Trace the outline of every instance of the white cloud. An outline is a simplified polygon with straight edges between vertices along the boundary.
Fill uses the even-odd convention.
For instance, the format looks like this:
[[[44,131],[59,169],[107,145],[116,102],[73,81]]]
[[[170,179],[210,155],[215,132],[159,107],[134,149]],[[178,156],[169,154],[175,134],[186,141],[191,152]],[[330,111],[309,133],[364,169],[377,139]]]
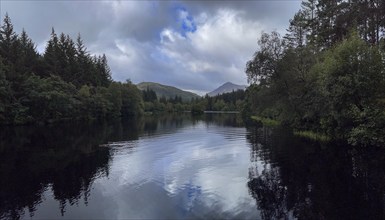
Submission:
[[[41,1],[36,2],[18,1],[6,1],[1,3],[1,16],[8,12],[18,33],[24,28],[36,44],[40,52],[44,51],[45,43],[50,36],[51,27],[55,27],[57,33],[63,32],[75,38],[79,32],[92,55],[106,53],[112,72],[113,79],[121,81],[130,79],[135,83],[143,81],[152,81],[179,87],[186,90],[206,92],[214,89],[221,84],[227,81],[240,84],[246,84],[246,77],[244,71],[245,65],[257,48],[256,42],[262,30],[268,31],[275,29],[283,31],[294,12],[299,9],[299,2],[237,1],[227,1],[223,2],[211,1],[204,2],[188,1],[181,2],[175,1],[100,1],[96,2],[70,1]]]
[[[133,38],[120,39],[114,40],[115,50],[110,51],[108,55],[110,63],[114,68],[114,79],[123,80],[130,78],[133,82],[137,83],[143,81],[154,81],[175,86],[192,91],[198,91],[201,95],[228,81],[240,84],[246,84],[246,77],[244,73],[245,63],[249,60],[255,49],[252,45],[256,45],[257,40],[260,34],[265,27],[257,21],[247,20],[241,16],[245,12],[227,9],[219,9],[214,16],[209,17],[204,13],[197,15],[195,20],[196,30],[193,32],[187,32],[184,37],[181,32],[175,28],[171,27],[166,27],[161,30],[158,41],[146,42],[139,41]],[[179,17],[184,19],[189,16],[187,11],[179,11]]]
[[[188,75],[193,75],[195,79],[203,79],[199,83],[201,87],[207,90],[214,89],[213,82],[218,85],[228,81],[241,84],[246,84],[246,79],[244,69],[245,64],[254,52],[255,48],[250,45],[255,45],[260,33],[264,29],[263,25],[256,21],[246,20],[241,17],[244,12],[227,9],[219,9],[215,16],[209,17],[204,13],[198,15],[197,30],[194,32],[188,32],[184,38],[177,30],[167,28],[162,31],[161,38],[161,43],[158,49],[176,63],[178,68]],[[192,90],[198,88],[188,88]],[[164,40],[166,37],[170,40]]]

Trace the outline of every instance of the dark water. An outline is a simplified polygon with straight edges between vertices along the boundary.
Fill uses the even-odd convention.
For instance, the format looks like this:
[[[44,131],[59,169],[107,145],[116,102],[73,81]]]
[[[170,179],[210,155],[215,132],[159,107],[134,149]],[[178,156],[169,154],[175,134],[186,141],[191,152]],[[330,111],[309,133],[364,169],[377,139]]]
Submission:
[[[199,118],[192,118],[188,115],[171,115],[105,123],[82,123],[35,127],[1,128],[0,138],[0,218],[67,219],[75,218],[100,219],[154,218],[167,219],[183,218],[252,219],[385,219],[385,151],[378,149],[362,149],[336,145],[322,145],[294,137],[286,130],[251,127],[245,128],[235,114],[208,114]]]

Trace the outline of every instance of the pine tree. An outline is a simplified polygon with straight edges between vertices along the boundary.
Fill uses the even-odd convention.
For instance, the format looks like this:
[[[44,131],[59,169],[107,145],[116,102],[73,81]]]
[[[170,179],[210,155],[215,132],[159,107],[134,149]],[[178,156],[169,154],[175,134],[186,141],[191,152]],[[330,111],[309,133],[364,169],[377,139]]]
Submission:
[[[68,72],[67,73],[66,79],[70,82],[79,87],[81,85],[77,85],[76,77],[76,73],[79,72],[79,67],[77,61],[77,57],[76,59],[77,54],[75,42],[71,39],[69,35],[66,35],[65,43],[66,45],[66,49],[65,53],[67,58],[67,62],[69,66],[67,69]]]
[[[101,80],[100,85],[103,86],[108,86],[112,79],[111,78],[111,71],[108,65],[108,63],[107,58],[105,54],[104,54],[99,58],[98,63],[99,71]]]
[[[356,3],[358,8],[357,13],[359,16],[359,25],[361,34],[364,39],[368,42],[372,44],[378,44],[380,40],[381,28],[381,23],[385,16],[382,11],[381,7],[385,7],[380,4],[385,4],[384,2],[379,0],[363,1],[358,1],[358,0],[354,2]]]
[[[305,13],[301,10],[295,14],[293,19],[290,20],[290,25],[288,29],[287,30],[288,33],[286,34],[285,38],[288,42],[288,46],[293,47],[303,47],[306,43],[307,39],[305,38],[308,36],[307,23],[306,17]]]
[[[301,10],[304,17],[305,22],[305,26],[307,43],[311,44],[312,46],[316,46],[316,44],[317,32],[319,28],[318,17],[318,13],[317,8],[318,0],[307,0],[302,2],[301,6]]]
[[[19,38],[18,38],[20,49],[19,53],[18,62],[18,69],[17,71],[21,72],[23,74],[28,74],[35,73],[40,70],[39,67],[40,66],[39,61],[39,57],[40,57],[37,51],[36,52],[36,47],[35,45],[29,37],[24,29],[23,29],[21,34]]]
[[[0,65],[0,120],[0,124],[7,123],[9,110],[10,108],[10,98],[9,83],[6,78],[5,73],[5,67],[4,65]],[[3,60],[1,56],[0,57],[0,64],[3,62]]]
[[[58,38],[55,32],[54,28],[52,28],[51,35],[51,37],[47,44],[44,54],[44,61],[46,65],[46,70],[44,75],[46,76],[53,75],[59,75],[60,64],[59,63],[59,57],[58,50],[59,52]]]
[[[18,56],[17,52],[18,46],[18,37],[16,33],[14,32],[10,17],[6,14],[4,19],[3,24],[0,29],[0,54],[3,58],[2,62],[4,66],[7,66],[6,75],[6,77],[10,80],[17,76],[14,70],[14,65],[16,61]]]
[[[317,35],[316,42],[319,47],[324,49],[330,47],[333,43],[334,34],[333,31],[333,27],[335,23],[335,19],[337,15],[337,2],[340,0],[334,1],[336,0],[319,0],[317,7],[318,22]]]
[[[84,85],[84,84],[93,85],[97,85],[93,82],[95,82],[95,78],[93,77],[93,73],[92,69],[94,68],[93,64],[94,62],[89,54],[86,47],[85,46],[80,34],[79,33],[76,42],[76,54],[79,70],[77,78],[77,84]]]

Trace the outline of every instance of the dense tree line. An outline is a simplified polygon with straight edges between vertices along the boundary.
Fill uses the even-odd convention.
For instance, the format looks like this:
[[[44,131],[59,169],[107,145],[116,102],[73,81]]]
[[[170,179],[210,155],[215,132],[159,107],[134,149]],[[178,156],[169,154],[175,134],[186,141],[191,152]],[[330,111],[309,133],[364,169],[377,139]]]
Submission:
[[[241,111],[243,107],[244,103],[245,95],[245,91],[241,90],[233,91],[229,93],[220,94],[212,97],[207,95],[203,97],[194,99],[194,98],[190,101],[183,101],[182,96],[176,96],[173,98],[167,98],[163,96],[157,97],[156,93],[148,88],[142,91],[142,93],[144,104],[144,108],[146,112],[176,112],[191,111],[195,113],[202,113],[205,111]]]
[[[58,37],[53,27],[50,38],[42,55],[36,51],[36,47],[24,29],[20,35],[15,32],[9,16],[5,15],[4,21],[0,29],[0,124],[20,124],[38,122],[47,122],[68,119],[112,117],[126,116],[140,114],[143,110],[143,103],[140,91],[129,80],[125,83],[113,82],[111,78],[111,72],[105,55],[99,56],[92,56],[88,51],[79,33],[76,42],[62,32]]]
[[[245,95],[245,91],[243,90],[236,90],[238,91],[234,91],[227,93],[220,94],[212,97],[207,95],[204,98],[192,100],[191,105],[191,111],[197,113],[205,111],[242,111],[244,104]]]
[[[217,95],[213,97],[207,96],[205,96],[205,109],[208,111],[238,111],[242,110],[243,102],[243,101],[245,97],[245,91],[243,90],[236,90],[238,91],[233,91],[229,93],[225,93]]]
[[[337,0],[307,0],[302,2],[302,7],[290,22],[287,34],[282,38],[277,32],[263,33],[258,43],[259,48],[246,66],[246,72],[250,86],[247,92],[247,100],[244,111],[246,115],[254,114],[279,120],[297,129],[305,129],[325,133],[335,138],[348,140],[350,144],[377,145],[384,145],[385,107],[385,46],[384,32],[385,26],[385,1]]]
[[[155,91],[154,91],[147,87],[146,89],[142,91],[142,95],[144,103],[144,108],[145,112],[150,112],[154,113],[159,112],[178,112],[187,111],[189,110],[190,102],[183,101],[181,96],[177,96],[177,95],[173,98],[168,98],[168,99],[164,96],[158,97]]]

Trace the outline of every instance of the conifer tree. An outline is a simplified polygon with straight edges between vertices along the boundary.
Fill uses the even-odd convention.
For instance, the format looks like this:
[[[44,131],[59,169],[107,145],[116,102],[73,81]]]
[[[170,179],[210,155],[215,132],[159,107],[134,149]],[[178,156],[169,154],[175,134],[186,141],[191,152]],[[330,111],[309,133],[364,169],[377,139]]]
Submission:
[[[16,33],[15,33],[13,29],[13,25],[9,16],[7,12],[4,18],[3,23],[3,24],[0,29],[0,54],[3,58],[3,62],[2,62],[4,66],[7,66],[6,71],[6,77],[9,79],[13,79],[14,76],[15,78],[14,64],[15,63],[17,59],[18,37]]]
[[[35,45],[29,37],[24,29],[23,29],[21,34],[19,38],[18,37],[19,46],[20,52],[19,50],[18,65],[18,69],[17,71],[21,72],[23,74],[28,74],[35,73],[35,74],[40,71],[39,55],[37,51],[36,52],[36,47]]]
[[[60,70],[59,63],[59,56],[58,52],[59,52],[58,38],[55,32],[54,28],[52,28],[51,35],[51,37],[47,43],[47,45],[44,54],[44,61],[46,65],[46,69],[45,74],[46,76],[53,75],[59,75],[59,68]]]

